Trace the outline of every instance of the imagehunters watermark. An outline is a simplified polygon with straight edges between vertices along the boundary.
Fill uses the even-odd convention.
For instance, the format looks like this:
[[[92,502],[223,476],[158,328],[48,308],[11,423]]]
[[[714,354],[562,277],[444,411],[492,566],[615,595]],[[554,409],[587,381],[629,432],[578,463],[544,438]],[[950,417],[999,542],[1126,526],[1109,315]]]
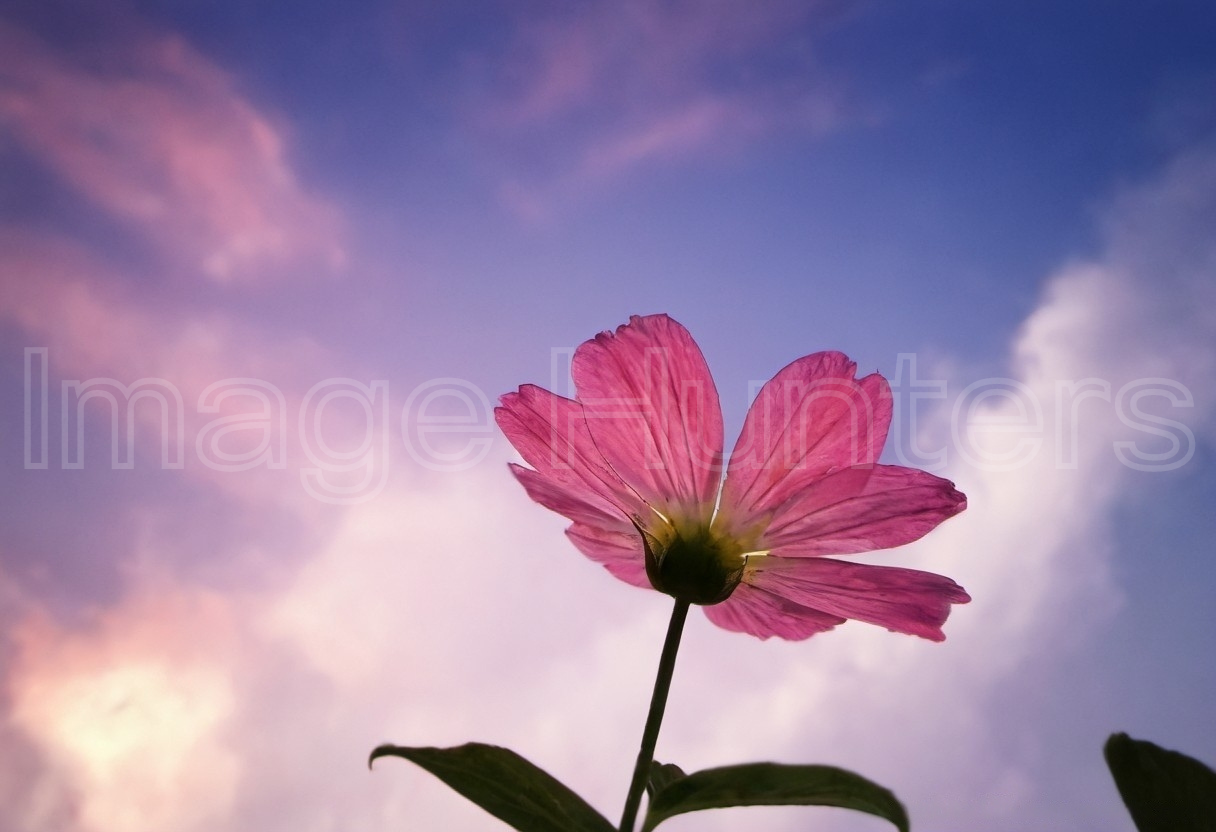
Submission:
[[[178,470],[195,463],[222,473],[290,469],[307,493],[322,502],[342,504],[367,501],[383,491],[394,450],[403,449],[416,464],[433,471],[463,471],[485,461],[498,437],[491,395],[464,378],[436,378],[420,383],[395,400],[388,381],[333,377],[317,381],[302,395],[289,396],[269,380],[241,377],[215,380],[187,398],[173,379],[65,379],[52,391],[49,348],[29,347],[24,350],[24,468],[78,469],[101,464],[116,470],[147,466]],[[735,456],[781,453],[792,467],[812,458],[827,421],[844,421],[857,445],[848,451],[864,464],[869,426],[891,419],[887,447],[899,463],[938,472],[963,465],[987,471],[1010,471],[1044,460],[1060,471],[1078,469],[1086,452],[1108,454],[1125,467],[1144,472],[1172,472],[1191,460],[1197,447],[1193,431],[1180,419],[1195,401],[1186,385],[1168,378],[1141,378],[1115,383],[1102,378],[1058,379],[1034,387],[1014,378],[994,377],[973,381],[954,392],[947,380],[920,377],[916,354],[899,354],[890,388],[846,379],[770,382],[783,386],[767,399],[768,412],[749,415]],[[716,404],[712,391],[665,377],[663,356],[655,355],[636,395],[588,405],[587,419],[635,421],[678,419],[697,425]],[[569,442],[571,412],[553,412],[552,463],[563,466],[563,442]],[[568,374],[571,349],[553,350],[551,388],[573,396]],[[688,449],[697,465],[721,466],[717,449]],[[648,465],[664,466],[663,448],[648,449]],[[752,382],[745,394],[753,400],[764,382]]]

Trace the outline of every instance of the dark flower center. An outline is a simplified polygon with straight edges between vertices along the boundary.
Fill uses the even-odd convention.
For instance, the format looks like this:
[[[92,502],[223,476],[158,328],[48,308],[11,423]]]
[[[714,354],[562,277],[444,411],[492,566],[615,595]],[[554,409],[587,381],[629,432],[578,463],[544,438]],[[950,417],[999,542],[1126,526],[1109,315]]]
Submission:
[[[746,560],[739,545],[733,540],[716,535],[711,529],[699,525],[691,529],[670,524],[662,538],[640,529],[645,547],[647,577],[655,588],[678,599],[701,605],[712,605],[726,600],[741,580]]]

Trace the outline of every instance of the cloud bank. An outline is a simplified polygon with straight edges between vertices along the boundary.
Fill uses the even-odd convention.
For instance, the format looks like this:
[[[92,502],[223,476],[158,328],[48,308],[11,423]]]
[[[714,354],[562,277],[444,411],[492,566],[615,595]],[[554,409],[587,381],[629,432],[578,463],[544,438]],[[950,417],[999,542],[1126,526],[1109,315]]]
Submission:
[[[420,772],[386,760],[370,775],[361,768],[365,753],[379,741],[449,744],[475,739],[510,744],[582,790],[607,814],[614,815],[641,723],[667,606],[658,597],[619,585],[579,558],[560,535],[561,521],[530,505],[497,463],[445,475],[410,468],[407,475],[374,501],[343,510],[335,528],[288,580],[247,592],[216,594],[172,574],[134,574],[120,603],[71,623],[55,620],[28,600],[11,629],[6,741],[35,771],[6,784],[5,824],[14,830],[80,832],[393,828],[491,829],[496,825]],[[993,461],[1018,446],[992,425],[1026,422],[1013,398],[993,397],[968,412],[959,434],[982,465],[953,455],[948,471],[970,495],[970,510],[924,540],[881,559],[949,573],[965,584],[976,600],[955,612],[940,647],[855,624],[802,644],[760,643],[716,630],[698,618],[690,625],[659,754],[693,768],[757,757],[828,761],[854,767],[897,790],[921,826],[1015,829],[1120,823],[1118,807],[1084,794],[1073,808],[1045,803],[1039,763],[1054,752],[1045,733],[1010,749],[995,730],[1001,700],[1045,682],[1024,673],[1032,658],[1078,650],[1117,612],[1121,591],[1111,576],[1110,514],[1118,496],[1144,474],[1119,462],[1114,443],[1130,440],[1149,453],[1153,436],[1122,423],[1110,403],[1095,395],[1076,407],[1075,468],[1062,467],[1055,444],[1059,382],[1106,378],[1115,390],[1139,378],[1176,378],[1195,396],[1195,408],[1166,407],[1165,413],[1206,437],[1214,392],[1210,239],[1180,233],[1216,201],[1216,154],[1204,150],[1179,159],[1160,178],[1124,195],[1110,213],[1103,256],[1061,268],[1011,349],[1010,377],[1043,403],[1043,446],[1023,464],[1000,471]],[[673,829],[726,829],[741,823],[801,829],[805,810],[735,810],[670,822]],[[824,828],[865,829],[870,822],[827,810]],[[145,545],[168,550],[182,542],[152,538]]]
[[[188,490],[161,500],[117,489],[125,525],[107,550],[120,584],[116,596],[66,609],[41,596],[10,543],[0,553],[0,618],[4,622],[0,826],[20,832],[151,832],[498,828],[496,823],[420,771],[389,760],[366,772],[366,754],[376,743],[455,744],[472,739],[511,745],[585,794],[610,818],[618,812],[641,727],[668,607],[659,596],[625,587],[579,557],[560,532],[565,522],[530,504],[505,469],[503,444],[469,471],[430,471],[392,445],[392,478],[375,499],[349,506],[323,505],[300,494],[298,454],[285,479],[267,467],[229,474],[187,465]],[[1058,269],[1009,350],[1008,379],[963,391],[975,380],[948,365],[933,369],[956,396],[932,413],[922,441],[948,450],[946,473],[970,496],[970,509],[923,541],[877,559],[955,576],[976,598],[947,623],[948,642],[939,646],[853,624],[802,644],[764,643],[722,632],[694,616],[680,660],[659,755],[691,769],[760,757],[847,765],[894,788],[920,827],[993,829],[1128,828],[1092,749],[1059,748],[1051,724],[1016,723],[1028,733],[1010,743],[1008,703],[1069,682],[1061,667],[1094,642],[1121,608],[1111,519],[1121,501],[1156,476],[1126,462],[1169,463],[1192,442],[1211,442],[1215,379],[1216,149],[1203,145],[1180,155],[1154,179],[1123,193],[1107,211],[1101,251]],[[177,39],[151,38],[103,69],[81,65],[21,29],[0,28],[0,114],[22,151],[156,250],[153,262],[227,287],[314,257],[333,268],[343,261],[341,217],[298,183],[274,121],[237,93],[230,79]],[[546,21],[518,34],[515,80],[499,108],[480,112],[487,130],[523,136],[578,119],[589,98],[611,100],[612,131],[590,125],[540,180],[581,184],[763,129],[788,110],[814,125],[824,98],[755,80],[704,91],[703,77],[801,17],[801,4],[772,4],[767,15],[695,17],[686,5],[632,4],[621,29],[606,32],[595,16]],[[277,338],[219,314],[156,304],[131,290],[117,266],[65,229],[4,229],[0,313],[11,327],[50,349],[62,377],[172,377],[192,403],[218,378],[281,378],[287,408],[300,409],[313,375],[337,369],[323,346]],[[804,828],[809,810],[751,809],[672,820],[665,829]],[[824,809],[823,829],[880,829],[878,822]],[[357,444],[363,423],[341,417],[328,426],[339,449]],[[1053,779],[1084,769],[1069,800],[1060,800]],[[271,546],[213,533],[218,525],[278,541]],[[297,420],[288,420],[286,440],[298,446]]]

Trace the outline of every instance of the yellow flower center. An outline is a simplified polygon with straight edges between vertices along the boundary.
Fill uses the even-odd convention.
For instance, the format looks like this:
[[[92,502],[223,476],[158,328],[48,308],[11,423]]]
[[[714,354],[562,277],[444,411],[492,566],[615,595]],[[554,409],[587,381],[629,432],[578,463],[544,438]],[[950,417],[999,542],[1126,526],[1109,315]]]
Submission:
[[[746,559],[743,546],[733,538],[716,533],[713,528],[702,523],[690,525],[665,519],[657,534],[639,528],[644,542],[646,571],[651,584],[657,589],[678,599],[701,605],[712,605],[726,600],[742,578]]]

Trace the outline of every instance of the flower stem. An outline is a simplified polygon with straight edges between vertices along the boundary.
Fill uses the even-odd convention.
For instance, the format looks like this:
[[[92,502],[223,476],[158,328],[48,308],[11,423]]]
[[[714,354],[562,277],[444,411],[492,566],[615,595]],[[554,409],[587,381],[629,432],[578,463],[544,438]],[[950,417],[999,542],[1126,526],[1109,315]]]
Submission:
[[[690,602],[677,599],[673,610],[663,648],[649,710],[642,737],[641,744],[620,825],[620,832],[633,832],[642,795],[649,777],[650,769],[671,683],[677,654]]]

